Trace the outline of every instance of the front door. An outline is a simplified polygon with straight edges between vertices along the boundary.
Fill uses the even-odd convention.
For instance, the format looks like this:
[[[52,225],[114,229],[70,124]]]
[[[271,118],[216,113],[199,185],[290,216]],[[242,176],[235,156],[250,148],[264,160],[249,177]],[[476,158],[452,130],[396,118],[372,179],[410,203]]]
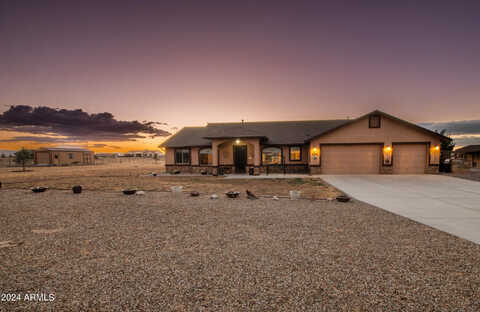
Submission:
[[[246,172],[247,154],[247,146],[245,145],[234,145],[233,147],[234,161],[235,169],[235,173],[244,173]]]

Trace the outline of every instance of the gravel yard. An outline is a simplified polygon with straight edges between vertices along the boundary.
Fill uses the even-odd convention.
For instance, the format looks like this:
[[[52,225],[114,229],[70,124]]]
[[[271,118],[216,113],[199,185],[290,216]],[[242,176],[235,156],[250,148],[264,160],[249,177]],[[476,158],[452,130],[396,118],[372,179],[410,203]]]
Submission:
[[[461,178],[480,182],[480,170],[478,169],[474,170],[468,170],[461,172],[457,172],[446,174],[447,175],[459,178]]]
[[[205,195],[195,198],[183,194],[177,197],[171,193],[148,192],[143,196],[126,196],[114,191],[87,191],[79,195],[57,190],[36,194],[26,190],[0,190],[0,290],[4,293],[54,293],[54,302],[0,302],[0,310],[126,311],[276,311],[480,311],[480,246],[357,201],[346,203],[332,201],[249,199],[228,199],[222,196],[217,200],[211,200]]]

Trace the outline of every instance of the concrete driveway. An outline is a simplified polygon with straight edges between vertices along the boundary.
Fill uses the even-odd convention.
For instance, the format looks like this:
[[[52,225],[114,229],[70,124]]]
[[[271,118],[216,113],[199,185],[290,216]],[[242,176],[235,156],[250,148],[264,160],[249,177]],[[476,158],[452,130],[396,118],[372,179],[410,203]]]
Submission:
[[[436,175],[322,175],[321,178],[350,196],[391,212],[474,242],[480,245],[480,182]]]

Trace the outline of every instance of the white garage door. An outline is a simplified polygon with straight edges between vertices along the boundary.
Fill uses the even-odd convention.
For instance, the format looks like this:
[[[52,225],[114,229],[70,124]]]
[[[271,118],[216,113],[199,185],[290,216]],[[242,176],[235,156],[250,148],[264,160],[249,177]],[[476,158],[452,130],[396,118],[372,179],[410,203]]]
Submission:
[[[323,174],[378,174],[381,160],[381,145],[365,145],[321,145],[321,170]]]
[[[427,144],[393,144],[393,174],[421,174],[425,173],[425,170],[427,158]]]

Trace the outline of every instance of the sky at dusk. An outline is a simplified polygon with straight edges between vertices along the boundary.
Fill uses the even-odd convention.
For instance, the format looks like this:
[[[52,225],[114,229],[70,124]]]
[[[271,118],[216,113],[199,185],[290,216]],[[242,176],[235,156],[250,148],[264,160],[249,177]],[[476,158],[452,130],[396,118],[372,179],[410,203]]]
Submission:
[[[33,121],[20,127],[0,123],[0,149],[15,149],[23,146],[35,148],[46,145],[81,144],[98,151],[123,151],[135,149],[153,149],[177,128],[222,121],[292,120],[354,118],[376,109],[433,129],[447,129],[461,145],[480,142],[480,1],[171,1],[18,1],[0,0],[0,115],[14,105],[64,109],[63,117],[81,108],[90,123],[57,129],[47,122],[39,126]],[[103,131],[100,137],[81,129],[86,127]],[[108,112],[108,130],[100,120]]]

